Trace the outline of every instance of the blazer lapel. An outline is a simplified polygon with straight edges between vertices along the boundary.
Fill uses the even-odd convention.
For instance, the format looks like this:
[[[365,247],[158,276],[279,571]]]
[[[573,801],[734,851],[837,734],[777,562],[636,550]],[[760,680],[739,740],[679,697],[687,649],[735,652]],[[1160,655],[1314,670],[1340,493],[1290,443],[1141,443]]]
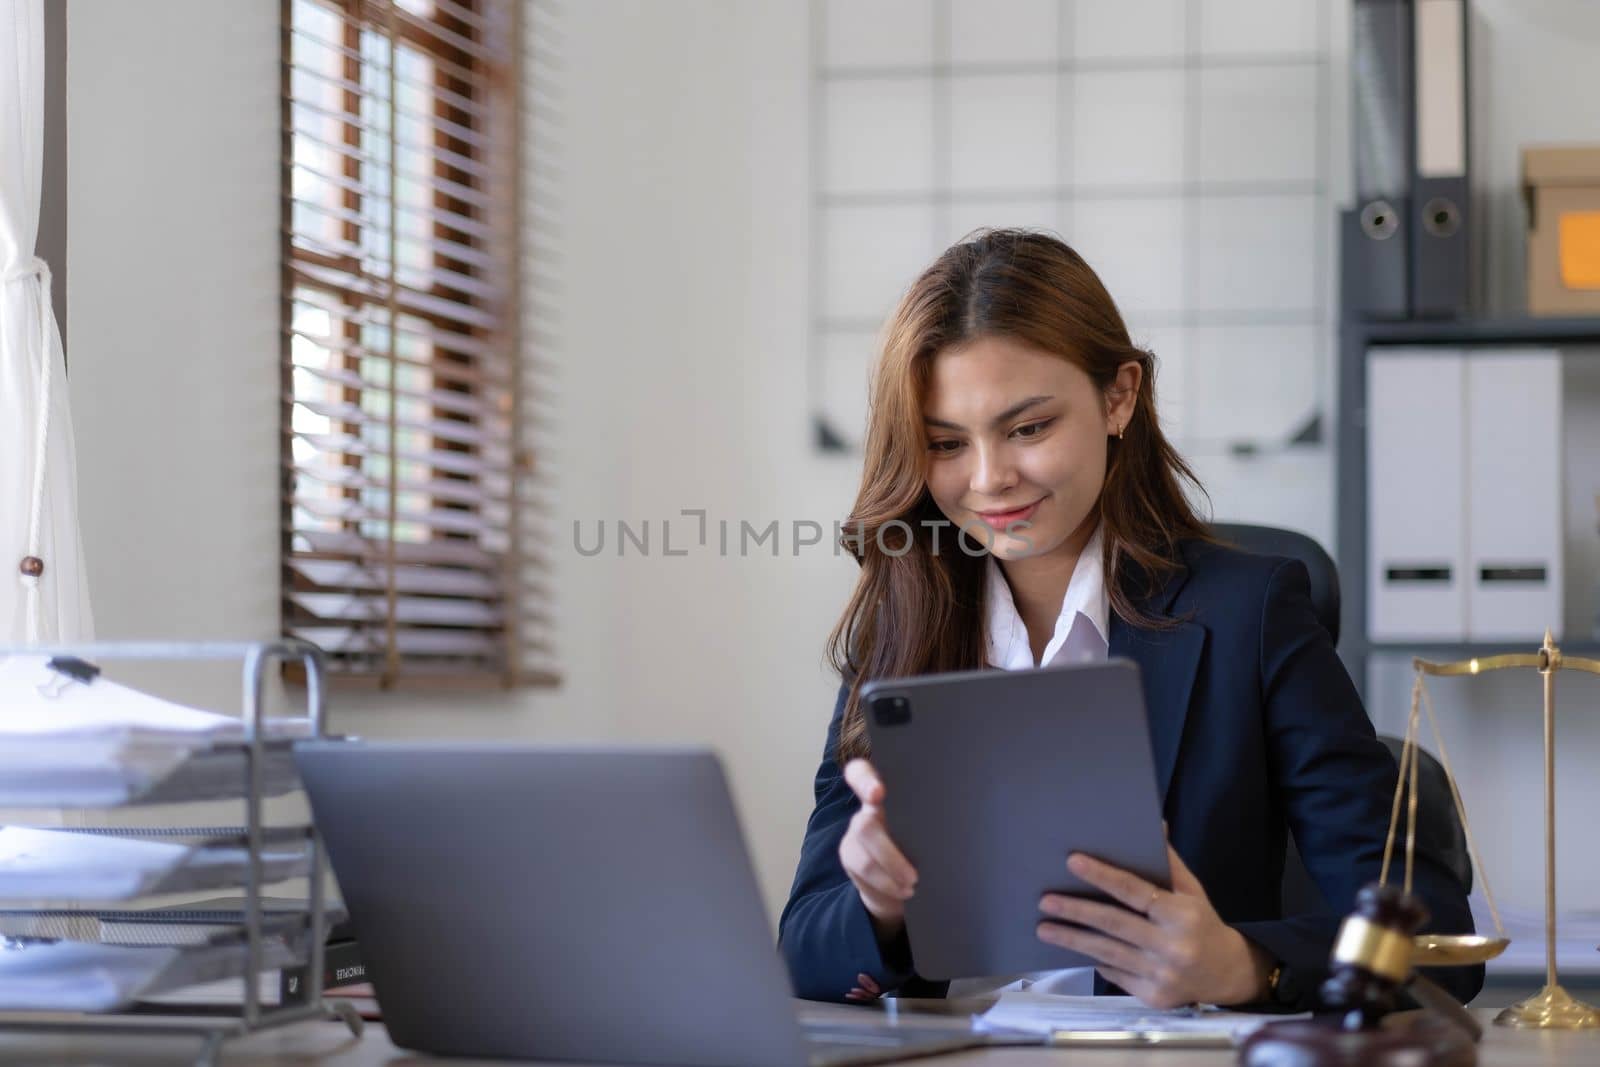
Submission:
[[[1193,686],[1205,645],[1206,629],[1194,621],[1176,621],[1167,630],[1134,627],[1113,614],[1108,649],[1110,656],[1132,659],[1140,668],[1147,706],[1153,756],[1158,788],[1165,802],[1181,745],[1184,726]],[[1141,606],[1151,613],[1164,615],[1184,577],[1178,574],[1163,591]]]

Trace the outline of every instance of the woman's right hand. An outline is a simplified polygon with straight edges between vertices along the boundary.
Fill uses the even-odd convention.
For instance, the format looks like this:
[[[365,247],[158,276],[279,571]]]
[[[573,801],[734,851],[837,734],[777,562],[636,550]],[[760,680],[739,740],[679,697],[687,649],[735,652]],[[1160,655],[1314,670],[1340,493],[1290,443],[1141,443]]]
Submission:
[[[841,863],[872,919],[880,939],[886,940],[897,935],[904,926],[904,902],[913,895],[918,876],[916,871],[888,835],[882,807],[886,789],[869,761],[858,758],[849,761],[844,768],[844,779],[860,801],[860,810],[852,817],[839,849]]]

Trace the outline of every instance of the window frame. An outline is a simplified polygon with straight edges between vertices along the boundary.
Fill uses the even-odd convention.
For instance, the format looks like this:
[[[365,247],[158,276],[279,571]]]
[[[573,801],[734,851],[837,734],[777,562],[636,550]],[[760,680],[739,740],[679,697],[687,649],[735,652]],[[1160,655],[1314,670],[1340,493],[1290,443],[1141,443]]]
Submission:
[[[282,514],[280,623],[284,634],[343,633],[346,643],[327,652],[332,682],[392,688],[468,688],[558,684],[552,670],[527,668],[525,553],[518,481],[535,466],[522,436],[522,121],[522,4],[510,0],[282,0]],[[354,444],[317,450],[316,463],[296,454],[297,418],[309,410],[297,387],[296,312],[308,294],[337,320],[317,345],[334,375],[321,381],[328,438]],[[460,613],[476,603],[493,623],[461,625],[461,647],[480,629],[494,636],[498,655],[406,652],[401,637],[422,613]],[[315,177],[337,191],[337,209],[322,208],[296,189],[296,137],[322,141],[296,119],[313,111],[329,121],[338,172]],[[350,614],[320,622],[306,603],[338,604],[307,573],[307,563],[348,563]],[[399,93],[420,86],[398,75],[405,50],[429,63],[425,109],[404,111]],[[337,78],[296,63],[297,35],[341,56]],[[314,496],[304,471],[314,466],[335,479],[318,490],[342,513],[317,519],[302,506]],[[335,219],[337,249],[297,227],[296,205]],[[346,559],[302,539],[310,522],[331,522],[349,547]],[[330,43],[296,25],[301,4],[336,18],[339,40]],[[296,70],[338,96],[338,113],[296,96]],[[407,238],[397,220],[408,209],[424,223],[421,239]],[[400,337],[421,325],[422,355],[402,354]],[[402,121],[418,121],[428,134],[421,144],[404,144]],[[407,523],[401,502],[427,500],[422,523]],[[384,351],[369,343],[375,308],[383,310]],[[404,149],[428,156],[425,174],[405,171]],[[432,595],[441,585],[492,588],[492,593]],[[449,645],[452,623],[434,620],[426,631]],[[426,410],[420,425],[398,417],[403,405]],[[388,365],[388,382],[369,380],[374,358]],[[387,276],[373,275],[374,247],[382,247]],[[421,266],[406,265],[407,246],[427,252]],[[426,203],[403,207],[408,182]],[[421,456],[408,452],[407,437],[424,435]],[[379,227],[368,210],[377,199],[386,225]],[[454,454],[467,458],[451,469],[435,466]],[[367,89],[375,68],[387,91]],[[382,438],[386,452],[372,450],[368,437]],[[375,39],[383,44],[381,58],[368,55]],[[374,500],[384,503],[381,517],[369,513]],[[470,555],[477,570],[457,569]],[[422,478],[407,477],[421,459]],[[508,35],[497,47],[495,26]],[[371,639],[381,630],[381,653]]]

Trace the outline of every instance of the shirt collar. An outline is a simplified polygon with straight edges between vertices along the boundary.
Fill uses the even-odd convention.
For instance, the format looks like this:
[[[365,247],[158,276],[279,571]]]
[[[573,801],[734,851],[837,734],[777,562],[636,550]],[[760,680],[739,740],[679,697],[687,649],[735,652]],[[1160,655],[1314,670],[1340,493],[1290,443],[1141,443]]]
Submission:
[[[1069,582],[1051,639],[1047,645],[1042,664],[1048,664],[1059,650],[1080,613],[1089,621],[1103,644],[1109,645],[1109,598],[1104,579],[1102,529],[1099,524],[1082,551]],[[997,560],[990,555],[987,567],[988,658],[991,665],[1011,669],[1034,666],[1026,627],[1017,611],[1011,591]]]

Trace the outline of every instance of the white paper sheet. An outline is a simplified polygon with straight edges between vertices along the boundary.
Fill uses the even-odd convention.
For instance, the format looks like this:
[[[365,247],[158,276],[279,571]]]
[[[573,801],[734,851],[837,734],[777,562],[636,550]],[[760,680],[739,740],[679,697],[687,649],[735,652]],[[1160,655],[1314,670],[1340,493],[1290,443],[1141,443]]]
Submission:
[[[1211,1008],[1188,1008],[1163,1011],[1146,1006],[1133,997],[1105,996],[1065,996],[1016,991],[1002,992],[997,1003],[975,1021],[979,1029],[1027,1033],[1047,1037],[1055,1033],[1079,1031],[1109,1031],[1163,1033],[1226,1033],[1237,1042],[1265,1023],[1303,1016],[1241,1013]]]
[[[99,678],[87,683],[71,681],[49,668],[43,656],[0,657],[0,807],[110,807],[138,800],[167,802],[210,799],[243,793],[245,723],[237,717],[219,715],[178,704]],[[292,760],[280,749],[264,760],[264,790],[274,796],[295,788]],[[310,724],[304,719],[267,719],[262,725],[262,737],[272,739],[307,736]]]
[[[0,743],[32,737],[42,740],[85,739],[89,737],[114,737],[146,742],[207,742],[244,739],[246,726],[242,719],[192,708],[98,677],[87,683],[72,681],[47,666],[48,658],[40,656],[0,656]],[[264,733],[281,736],[304,731],[307,724],[301,719],[270,719],[263,722]]]
[[[242,884],[247,875],[249,853],[244,846],[206,846],[104,834],[10,826],[0,828],[0,900],[44,900],[67,899],[85,902],[115,902],[158,893],[229,887]],[[309,869],[309,850],[301,849],[265,849],[262,856],[264,880],[272,883],[305,874]]]
[[[143,997],[184,986],[238,976],[244,968],[245,948],[236,945],[191,949],[112,946],[83,942],[34,942],[0,941],[0,1010],[108,1012],[118,1010]],[[285,949],[264,946],[265,966],[280,968],[296,962]]]

